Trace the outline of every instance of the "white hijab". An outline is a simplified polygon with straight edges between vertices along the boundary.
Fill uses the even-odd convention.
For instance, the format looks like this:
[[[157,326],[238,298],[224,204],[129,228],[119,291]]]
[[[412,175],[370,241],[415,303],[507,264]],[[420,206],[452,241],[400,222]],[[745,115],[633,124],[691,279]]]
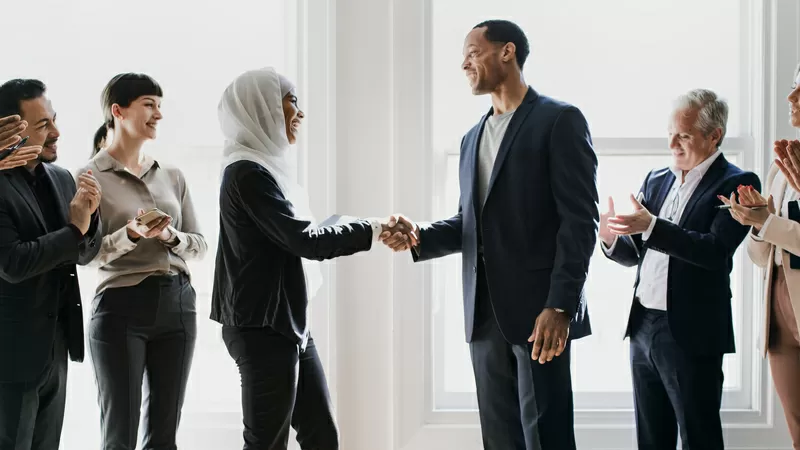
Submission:
[[[245,160],[254,162],[264,167],[275,179],[286,199],[292,204],[295,217],[310,221],[313,228],[316,222],[310,210],[307,192],[297,183],[297,170],[286,133],[286,128],[282,100],[288,94],[295,91],[293,83],[270,67],[246,72],[235,79],[224,92],[218,107],[218,116],[222,132],[225,139],[223,169],[234,162]],[[302,259],[309,301],[315,296],[322,282],[321,272],[317,261]]]

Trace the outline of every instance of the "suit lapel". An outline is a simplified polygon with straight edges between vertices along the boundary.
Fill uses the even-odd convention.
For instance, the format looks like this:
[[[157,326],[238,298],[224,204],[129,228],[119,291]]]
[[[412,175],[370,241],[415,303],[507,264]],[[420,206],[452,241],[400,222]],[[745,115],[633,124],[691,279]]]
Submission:
[[[781,172],[779,172],[780,177],[776,176],[772,183],[774,184],[777,182],[778,185],[776,189],[770,189],[769,192],[777,192],[773,199],[776,207],[776,215],[780,216],[782,213],[782,207],[785,194],[788,182]]]
[[[522,102],[514,113],[504,135],[493,166],[487,189],[486,198],[488,199],[496,179],[502,167],[516,136],[529,113],[533,108],[534,101],[538,98],[538,94],[530,86],[526,95]]]
[[[59,225],[65,225],[69,222],[67,207],[64,205],[69,203],[69,200],[64,197],[65,192],[60,183],[58,178],[52,169],[45,163],[44,167],[50,187],[56,201],[56,206],[58,210],[58,216],[61,222]]]
[[[675,181],[675,176],[670,170],[666,175],[653,201],[652,206],[648,205],[647,208],[654,215],[658,216],[665,200],[669,192]]]
[[[18,170],[11,170],[7,175],[10,179],[12,185],[19,193],[28,205],[42,230],[46,230],[46,228],[43,216],[35,197],[27,182],[23,177],[23,174]]]
[[[686,221],[691,214],[699,199],[703,197],[708,189],[722,176],[728,163],[721,153],[711,165],[708,170],[702,178],[699,184],[688,201],[682,214],[678,225],[681,227],[685,226]]]
[[[479,124],[477,133],[473,137],[471,142],[467,142],[467,148],[470,153],[468,155],[469,159],[471,180],[469,184],[472,194],[472,204],[476,215],[480,208],[481,199],[477,198],[478,188],[477,184],[478,180],[478,159],[480,143],[487,117],[493,113],[491,109],[489,113],[483,116]]]

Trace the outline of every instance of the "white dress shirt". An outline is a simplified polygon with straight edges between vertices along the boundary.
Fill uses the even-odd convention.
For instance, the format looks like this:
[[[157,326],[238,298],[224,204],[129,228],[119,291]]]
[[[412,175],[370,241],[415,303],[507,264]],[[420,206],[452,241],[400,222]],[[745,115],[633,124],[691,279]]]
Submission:
[[[717,150],[710,157],[688,172],[682,178],[682,171],[674,167],[669,168],[676,178],[657,216],[654,213],[649,227],[642,235],[644,242],[649,238],[659,217],[674,223],[678,223],[690,198],[699,185],[701,180],[715,160],[719,157],[721,151]],[[669,255],[650,249],[646,253],[641,265],[639,280],[635,295],[639,298],[640,303],[646,308],[667,311],[667,286],[669,263]],[[608,250],[603,244],[603,250],[608,254],[612,253],[616,244],[616,240]]]

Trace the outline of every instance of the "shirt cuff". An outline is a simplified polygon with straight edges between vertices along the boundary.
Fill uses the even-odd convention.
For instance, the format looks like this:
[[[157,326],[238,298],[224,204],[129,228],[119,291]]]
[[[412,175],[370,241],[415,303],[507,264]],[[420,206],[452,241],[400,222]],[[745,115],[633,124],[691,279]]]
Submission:
[[[775,216],[774,214],[770,214],[763,225],[758,233],[753,235],[755,237],[754,238],[758,237],[758,240],[763,240],[765,234],[768,226],[769,226]]]
[[[656,215],[652,215],[652,218],[647,230],[642,234],[642,238],[644,241],[648,240],[652,233],[656,224],[658,218]]]
[[[611,246],[609,247],[601,240],[600,239],[601,248],[607,256],[612,254],[613,253],[616,246],[619,238],[616,235]]]
[[[120,252],[127,252],[133,250],[137,246],[138,238],[136,242],[132,241],[129,237],[127,233],[127,227],[123,227],[112,233],[109,237],[113,248]]]
[[[171,235],[170,239],[165,241],[161,241],[163,245],[178,252],[186,248],[188,244],[186,239],[181,239],[181,233],[176,229],[170,225],[166,228],[170,231]]]
[[[383,229],[380,219],[374,218],[369,218],[365,220],[369,220],[372,230],[372,241],[377,242],[381,233]]]

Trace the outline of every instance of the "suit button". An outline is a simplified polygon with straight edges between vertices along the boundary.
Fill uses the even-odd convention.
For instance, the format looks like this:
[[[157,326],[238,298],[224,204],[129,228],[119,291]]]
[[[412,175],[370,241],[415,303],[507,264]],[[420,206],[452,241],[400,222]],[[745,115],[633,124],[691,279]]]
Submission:
[[[477,267],[475,266],[473,266],[473,273],[477,273]]]
[[[70,275],[71,277],[75,277],[77,275],[74,273],[70,273]]]
[[[54,313],[48,313],[47,316],[48,318],[52,318],[56,316],[55,315]]]

